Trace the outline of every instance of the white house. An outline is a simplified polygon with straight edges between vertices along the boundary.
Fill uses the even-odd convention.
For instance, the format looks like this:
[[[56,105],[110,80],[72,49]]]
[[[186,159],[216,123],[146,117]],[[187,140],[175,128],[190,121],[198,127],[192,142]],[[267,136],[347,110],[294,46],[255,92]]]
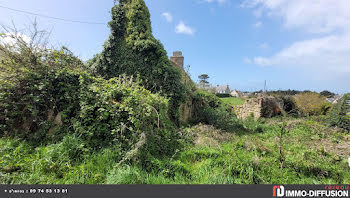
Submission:
[[[229,94],[233,97],[238,97],[236,98],[241,97],[244,95],[239,91],[237,90],[234,90]]]
[[[229,85],[223,86],[216,85],[218,86],[215,88],[215,93],[218,94],[230,94],[230,90]]]

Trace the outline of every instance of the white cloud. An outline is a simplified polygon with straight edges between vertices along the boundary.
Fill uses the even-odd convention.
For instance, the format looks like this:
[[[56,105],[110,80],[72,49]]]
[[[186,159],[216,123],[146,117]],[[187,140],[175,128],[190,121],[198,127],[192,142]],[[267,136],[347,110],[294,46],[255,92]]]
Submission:
[[[247,0],[242,3],[242,7],[253,9],[253,13],[260,10],[268,16],[272,18],[277,18],[282,19],[283,27],[288,30],[297,30],[306,35],[308,39],[296,41],[273,55],[269,57],[264,57],[258,56],[252,59],[253,63],[263,66],[288,66],[310,71],[310,75],[316,76],[319,75],[328,75],[332,72],[340,74],[350,73],[350,6],[350,0],[259,0]]]
[[[5,34],[0,36],[0,45],[4,45],[15,46],[17,44],[18,38],[22,40],[24,42],[28,44],[30,44],[31,40],[28,36],[23,34],[17,33],[17,35],[14,33],[5,33]]]
[[[296,42],[269,58],[263,57],[258,57],[254,58],[254,63],[263,66],[275,65],[276,66],[286,66],[295,67],[312,68],[317,73],[323,71],[323,72],[328,71],[341,73],[344,72],[350,72],[350,34],[340,36],[330,36],[314,39]]]
[[[255,13],[258,9],[266,11],[269,16],[274,17],[278,17],[282,18],[284,22],[284,26],[287,28],[302,28],[310,33],[329,33],[336,30],[343,30],[345,25],[349,26],[350,22],[350,0],[281,0],[246,0],[242,5],[243,7],[247,7],[255,9]],[[349,29],[350,27],[346,28]]]
[[[253,27],[258,28],[262,26],[262,22],[260,21],[259,21],[253,25],[255,26]]]
[[[189,26],[185,25],[183,21],[180,21],[178,25],[176,27],[175,32],[179,34],[181,34],[194,35],[194,34],[196,30],[193,28]]]
[[[162,15],[166,20],[168,22],[172,22],[173,20],[173,15],[172,17],[171,13],[167,12],[163,12],[165,13],[162,13]]]

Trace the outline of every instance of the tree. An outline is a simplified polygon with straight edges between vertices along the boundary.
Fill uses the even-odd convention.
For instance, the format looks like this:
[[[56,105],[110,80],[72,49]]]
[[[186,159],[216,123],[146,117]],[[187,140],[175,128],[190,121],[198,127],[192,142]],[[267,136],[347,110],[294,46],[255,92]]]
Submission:
[[[319,93],[321,94],[319,95],[327,97],[331,97],[335,96],[335,93],[333,93],[327,90],[325,90]]]
[[[209,83],[207,80],[210,78],[208,74],[203,74],[197,77],[200,79],[200,83],[199,81],[201,87],[203,88],[207,86],[206,85],[210,84]]]
[[[326,114],[327,112],[330,108],[330,104],[326,101],[324,96],[321,96],[320,94],[313,92],[305,92],[295,97],[295,102],[299,112],[299,114],[304,116],[319,115]]]

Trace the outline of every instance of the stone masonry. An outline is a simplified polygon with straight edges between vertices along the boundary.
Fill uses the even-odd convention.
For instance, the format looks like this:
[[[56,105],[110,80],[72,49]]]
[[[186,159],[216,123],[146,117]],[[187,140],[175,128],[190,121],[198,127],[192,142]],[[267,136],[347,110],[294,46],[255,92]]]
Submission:
[[[253,115],[255,119],[257,119],[261,117],[262,102],[262,98],[255,98],[251,99],[247,99],[243,105],[235,106],[234,105],[234,110],[238,118],[243,120],[247,118],[252,115]]]
[[[244,120],[245,119],[252,115],[253,115],[256,120],[260,118],[261,117],[271,117],[282,114],[281,113],[281,108],[283,105],[283,101],[280,100],[273,97],[261,97],[257,98],[247,99],[243,105],[235,106],[233,107],[235,114],[236,112],[237,117]]]
[[[174,53],[173,51],[173,56],[170,57],[170,60],[174,65],[175,66],[182,70],[184,70],[184,57],[182,56],[182,52],[180,51],[175,51]]]
[[[183,73],[184,71],[184,56],[183,56],[181,51],[175,51],[174,53],[173,51],[173,56],[170,57],[170,61],[174,66],[175,67],[179,68]],[[185,122],[187,122],[190,118],[192,115],[192,104],[191,102],[187,102],[187,103],[182,104],[180,108],[181,108],[181,120]]]

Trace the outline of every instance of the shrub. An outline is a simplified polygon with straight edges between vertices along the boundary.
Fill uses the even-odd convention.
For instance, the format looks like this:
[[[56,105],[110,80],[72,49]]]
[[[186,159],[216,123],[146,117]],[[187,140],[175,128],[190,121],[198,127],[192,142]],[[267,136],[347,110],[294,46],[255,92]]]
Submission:
[[[289,96],[282,96],[281,98],[283,101],[283,110],[288,114],[294,114],[298,113],[297,107],[295,101],[293,97]]]
[[[320,95],[326,97],[334,97],[335,95],[335,93],[333,93],[327,90],[323,90],[325,91],[320,92]]]
[[[328,111],[330,109],[330,105],[325,99],[325,98],[314,92],[307,92],[299,95],[295,97],[295,102],[298,109],[300,115],[306,116],[317,115],[325,115]]]
[[[167,154],[176,148],[176,135],[174,127],[167,114],[168,108],[168,100],[156,94],[152,94],[129,78],[126,77],[114,78],[107,81],[101,78],[92,78],[88,76],[82,76],[80,79],[81,90],[80,91],[80,105],[79,116],[74,121],[74,128],[76,132],[89,142],[89,145],[96,148],[108,145],[120,144],[122,150],[143,149],[145,144],[148,151],[153,154]]]
[[[349,99],[350,101],[350,96],[347,94],[345,94],[336,105],[334,105],[330,113],[329,120],[330,126],[336,126],[347,130],[350,131],[350,115],[347,115],[347,114],[349,110],[350,106],[347,102]]]
[[[216,96],[220,98],[225,98],[232,97],[230,96],[232,95],[228,94],[217,93]]]
[[[197,90],[194,94],[192,103],[193,105],[193,114],[192,123],[200,123],[212,125],[219,129],[222,129],[228,131],[233,131],[237,129],[242,129],[242,125],[237,118],[232,109],[229,105],[223,104],[221,100],[216,95],[203,90]]]
[[[260,133],[264,131],[263,125],[260,119],[257,120],[255,119],[253,114],[250,115],[250,116],[245,119],[243,124],[244,124],[245,129],[246,129],[251,132],[256,132]]]
[[[18,58],[12,60],[10,56],[5,58],[0,65],[4,69],[0,70],[1,78],[5,80],[0,82],[0,124],[1,130],[0,135],[15,136],[28,140],[36,145],[59,141],[68,134],[75,134],[80,137],[87,147],[98,150],[107,146],[120,147],[123,152],[124,160],[139,159],[145,161],[148,155],[156,156],[172,154],[178,147],[178,138],[174,125],[170,120],[168,115],[169,105],[169,100],[157,94],[153,94],[140,85],[140,81],[124,76],[108,80],[93,76],[82,70],[81,62],[66,50],[48,52],[37,57],[35,62],[22,57],[28,54],[8,51]]]
[[[153,154],[167,154],[176,149],[176,139],[175,127],[170,120],[168,116],[168,100],[156,94],[152,94],[137,83],[133,79],[125,77],[115,78],[108,80],[101,78],[95,78],[84,72],[63,70],[56,73],[52,73],[48,76],[36,76],[36,78],[26,78],[32,80],[25,88],[26,92],[21,94],[14,92],[10,95],[6,94],[2,94],[0,108],[3,109],[1,116],[5,119],[1,120],[7,134],[21,137],[36,142],[41,142],[48,137],[48,131],[56,128],[60,132],[59,128],[62,128],[63,132],[73,128],[73,132],[83,139],[89,147],[99,149],[103,147],[117,145],[121,146],[123,151],[129,151],[135,148],[137,143],[143,144],[139,147],[146,145],[147,149]],[[59,117],[61,123],[54,123],[54,117]],[[39,88],[42,82],[46,83],[45,88]],[[50,117],[49,113],[54,108],[54,112]]]
[[[20,51],[12,51],[6,48],[1,48],[0,50],[5,52],[6,55],[0,63],[0,126],[1,130],[0,135],[12,133],[28,138],[34,138],[35,141],[41,140],[47,131],[42,131],[41,135],[39,129],[50,129],[52,125],[52,120],[47,118],[53,116],[61,111],[70,111],[74,112],[73,108],[79,103],[76,97],[77,89],[77,85],[79,85],[79,78],[74,78],[73,74],[65,75],[60,75],[59,70],[80,70],[82,63],[78,58],[74,57],[70,51],[64,47],[60,50],[54,50],[38,54],[30,53],[33,49],[29,46],[23,45]]]

